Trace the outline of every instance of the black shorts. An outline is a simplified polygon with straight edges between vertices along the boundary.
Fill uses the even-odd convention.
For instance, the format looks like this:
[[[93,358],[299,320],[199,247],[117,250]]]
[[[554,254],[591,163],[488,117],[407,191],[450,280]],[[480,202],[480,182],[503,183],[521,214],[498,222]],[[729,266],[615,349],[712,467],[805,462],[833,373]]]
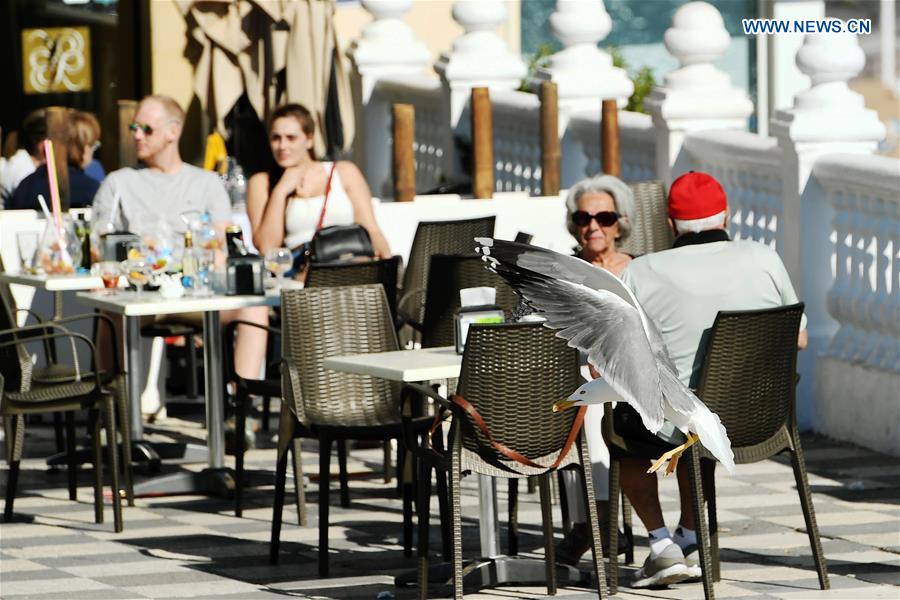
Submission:
[[[633,450],[633,454],[643,458],[656,459],[665,452],[672,449],[676,446],[664,440],[647,430],[635,409],[625,402],[618,402],[613,411],[613,420],[615,432],[628,441],[629,447]],[[610,448],[611,453],[616,454],[616,448]]]

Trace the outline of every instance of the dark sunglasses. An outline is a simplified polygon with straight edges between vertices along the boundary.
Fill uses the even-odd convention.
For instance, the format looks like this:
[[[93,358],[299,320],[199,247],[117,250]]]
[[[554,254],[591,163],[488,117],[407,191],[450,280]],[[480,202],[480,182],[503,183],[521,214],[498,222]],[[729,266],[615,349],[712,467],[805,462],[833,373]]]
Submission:
[[[145,135],[149,136],[153,134],[154,130],[150,125],[133,122],[128,126],[130,132],[135,133],[140,129]]]
[[[572,220],[574,224],[581,227],[589,225],[589,224],[593,218],[600,226],[608,227],[611,226],[617,222],[620,216],[616,211],[601,211],[594,214],[593,215],[585,211],[577,211],[572,214]]]

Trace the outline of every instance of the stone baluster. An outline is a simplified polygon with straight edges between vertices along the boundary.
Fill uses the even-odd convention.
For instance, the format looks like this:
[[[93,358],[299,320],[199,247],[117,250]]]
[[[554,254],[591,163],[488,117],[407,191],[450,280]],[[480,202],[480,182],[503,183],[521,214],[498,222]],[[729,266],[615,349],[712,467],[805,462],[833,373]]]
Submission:
[[[390,106],[369,106],[377,80],[388,75],[424,73],[433,57],[423,42],[417,39],[411,27],[402,20],[403,15],[411,8],[412,0],[361,0],[362,7],[371,14],[373,19],[364,29],[360,38],[355,40],[347,52],[352,64],[352,83],[357,124],[357,137],[354,147],[354,159],[366,175],[374,180],[383,179],[383,173],[376,177],[374,170],[390,152],[387,145],[388,139]]]
[[[602,0],[557,0],[555,11],[549,16],[550,31],[562,44],[564,48],[551,56],[547,66],[539,68],[529,84],[536,92],[543,81],[550,80],[557,84],[560,111],[584,108],[599,110],[600,101],[604,99],[616,99],[619,106],[623,108],[633,91],[633,84],[624,69],[613,66],[612,56],[598,47],[598,43],[607,37],[612,28],[612,22]],[[564,128],[564,122],[559,125]]]
[[[504,39],[497,34],[496,29],[507,20],[507,10],[504,0],[455,0],[452,10],[452,16],[464,29],[464,33],[454,40],[451,51],[442,54],[433,66],[442,81],[451,134],[459,127],[467,130],[468,124],[460,119],[469,100],[470,92],[473,87],[486,87],[492,90],[516,90],[528,70],[519,56],[510,51]],[[446,147],[452,150],[445,155],[447,168],[446,172],[452,180],[461,178],[460,170],[468,168],[458,163],[451,139]]]
[[[849,89],[847,82],[862,71],[866,58],[855,34],[808,34],[796,56],[797,66],[811,79],[811,87],[796,95],[792,108],[776,112],[770,123],[770,131],[783,151],[784,168],[783,189],[784,197],[782,257],[799,296],[806,304],[810,349],[800,355],[801,382],[798,391],[798,414],[802,424],[815,426],[816,409],[814,405],[816,378],[816,356],[827,347],[837,329],[837,324],[828,313],[827,297],[832,280],[831,260],[834,250],[831,237],[836,212],[829,202],[823,202],[820,187],[809,181],[811,170],[818,158],[830,152],[872,154],[886,132],[875,111],[865,108],[863,96]],[[842,239],[837,239],[839,259]]]
[[[655,88],[645,102],[654,122],[658,137],[656,146],[657,175],[668,183],[672,181],[672,168],[679,154],[684,139],[689,132],[707,129],[733,129],[746,130],[748,118],[753,111],[753,105],[745,91],[732,85],[728,74],[717,68],[714,63],[723,56],[731,41],[719,11],[712,5],[700,0],[682,5],[674,14],[672,26],[665,33],[664,42],[668,52],[679,60],[680,67],[665,76],[663,86]]]

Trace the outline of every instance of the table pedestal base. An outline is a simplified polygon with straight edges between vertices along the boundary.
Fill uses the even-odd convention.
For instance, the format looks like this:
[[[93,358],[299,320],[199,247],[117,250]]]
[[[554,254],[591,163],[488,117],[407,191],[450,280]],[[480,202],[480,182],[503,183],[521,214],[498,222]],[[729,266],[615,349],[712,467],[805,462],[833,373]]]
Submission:
[[[146,440],[132,441],[132,462],[144,473],[159,472],[161,461],[171,461],[177,463],[188,463],[207,462],[210,453],[205,446],[198,444],[178,442],[150,442]],[[75,454],[75,464],[84,464],[93,462],[93,451],[86,448],[79,448]],[[65,466],[69,463],[66,453],[58,453],[49,457],[46,462],[48,466],[55,467]]]
[[[463,581],[465,592],[470,593],[483,588],[512,584],[529,585],[546,585],[546,570],[544,560],[503,555],[490,558],[480,558],[463,566]],[[453,568],[451,563],[439,563],[429,566],[429,589],[440,595],[452,594]],[[556,568],[557,579],[559,587],[574,586],[590,586],[592,577],[590,573],[580,571],[574,567],[557,563]],[[395,579],[395,586],[402,587],[415,585],[417,580],[417,572],[413,570],[399,575]]]

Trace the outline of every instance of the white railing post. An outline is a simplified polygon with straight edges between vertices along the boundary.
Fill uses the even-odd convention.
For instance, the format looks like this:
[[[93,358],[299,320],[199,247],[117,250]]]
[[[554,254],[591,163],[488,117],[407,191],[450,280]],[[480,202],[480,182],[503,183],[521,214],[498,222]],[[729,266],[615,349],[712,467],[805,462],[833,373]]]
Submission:
[[[798,392],[798,413],[802,425],[815,425],[815,408],[813,404],[816,381],[815,358],[828,344],[836,329],[836,322],[828,315],[827,296],[833,278],[831,261],[833,249],[830,239],[835,212],[830,203],[824,201],[817,185],[807,185],[812,167],[821,155],[838,152],[870,154],[876,150],[878,141],[885,137],[885,128],[873,110],[866,109],[861,95],[848,89],[847,81],[861,72],[866,60],[855,34],[808,34],[796,56],[797,66],[811,79],[812,87],[796,95],[793,108],[776,112],[769,129],[777,139],[783,154],[783,238],[782,257],[800,298],[806,303],[810,348],[800,356],[801,383]]]
[[[389,130],[390,107],[378,106],[369,106],[377,80],[387,75],[423,73],[433,58],[424,43],[417,39],[411,27],[402,20],[403,15],[411,8],[412,0],[361,0],[362,7],[371,14],[374,19],[364,29],[360,38],[355,40],[347,52],[352,64],[352,83],[357,123],[361,124],[357,131],[357,139],[354,145],[354,159],[367,176],[373,168],[371,157],[379,158],[389,153],[389,138],[383,134]]]
[[[657,176],[668,184],[672,179],[672,169],[686,135],[693,131],[708,129],[746,129],[748,116],[753,112],[752,102],[744,91],[732,85],[729,76],[713,64],[725,53],[731,41],[719,11],[712,5],[700,0],[682,5],[674,14],[672,26],[665,33],[664,40],[667,50],[680,61],[680,67],[665,76],[663,86],[654,88],[645,103],[652,117],[658,136],[656,147]]]
[[[467,104],[472,87],[487,87],[492,90],[515,90],[528,70],[519,56],[511,52],[506,43],[495,31],[507,18],[507,10],[504,0],[455,0],[451,15],[465,30],[464,34],[454,40],[451,51],[442,54],[433,67],[442,80],[449,117],[449,130],[451,137],[460,124],[460,119]],[[447,168],[446,172],[451,178],[458,177],[460,168],[451,138],[446,146],[450,151],[445,154]]]
[[[560,107],[599,109],[599,102],[604,99],[617,99],[619,106],[623,108],[633,91],[633,84],[625,70],[614,66],[611,55],[597,47],[598,43],[607,37],[612,28],[612,22],[602,0],[557,0],[555,11],[549,16],[550,32],[563,44],[563,49],[551,55],[547,66],[538,69],[529,84],[537,92],[542,81],[550,80],[557,84]]]

